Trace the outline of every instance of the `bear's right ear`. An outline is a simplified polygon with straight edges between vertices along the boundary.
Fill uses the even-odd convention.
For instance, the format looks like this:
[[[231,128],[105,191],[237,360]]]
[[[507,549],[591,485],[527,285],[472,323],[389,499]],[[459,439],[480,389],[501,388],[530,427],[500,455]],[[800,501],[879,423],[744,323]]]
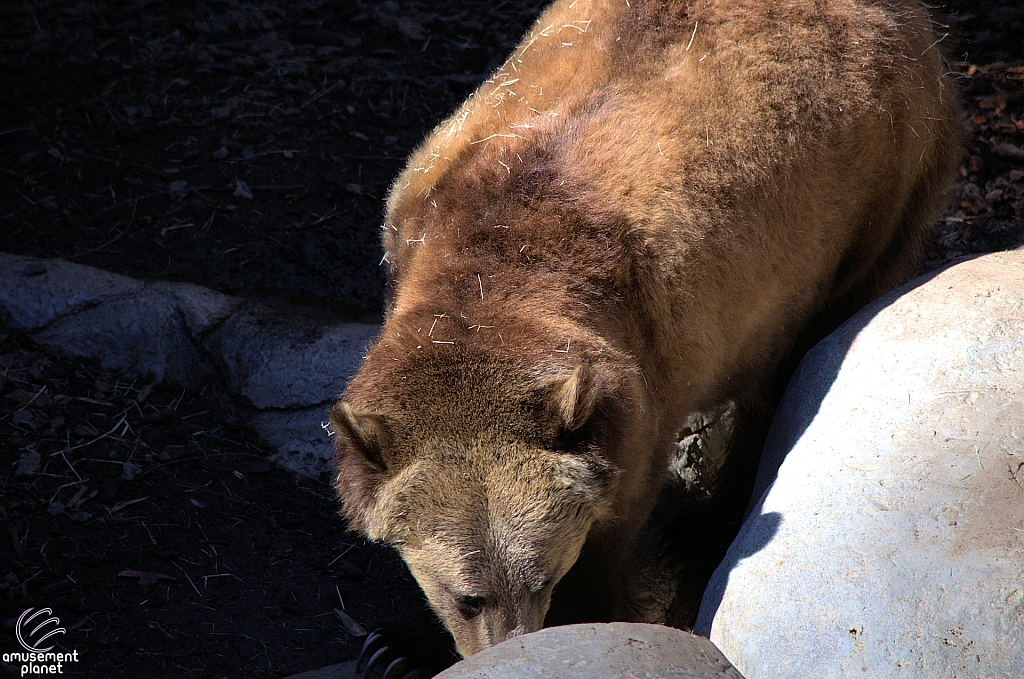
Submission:
[[[580,363],[571,374],[553,385],[548,397],[549,406],[559,421],[561,429],[567,432],[573,432],[581,428],[593,414],[601,389],[601,382],[594,369],[588,363]]]
[[[335,435],[342,438],[338,442],[339,448],[347,443],[348,451],[357,453],[378,471],[385,471],[384,451],[388,443],[388,431],[383,417],[377,414],[354,411],[348,403],[341,401],[335,406],[330,416],[330,422]]]

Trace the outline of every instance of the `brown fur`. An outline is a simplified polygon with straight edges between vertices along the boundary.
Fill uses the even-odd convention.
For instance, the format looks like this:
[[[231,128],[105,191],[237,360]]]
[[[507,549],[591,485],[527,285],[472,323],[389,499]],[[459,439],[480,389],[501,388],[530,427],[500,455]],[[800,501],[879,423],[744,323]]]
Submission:
[[[904,279],[958,159],[957,110],[926,13],[911,0],[679,0],[560,0],[547,10],[504,66],[416,151],[389,195],[383,235],[391,289],[386,326],[331,417],[337,437],[337,487],[352,527],[397,547],[465,655],[542,626],[555,584],[576,564],[557,594],[548,622],[614,619],[621,566],[656,497],[673,438],[687,412],[755,393],[810,322],[827,314],[838,318]]]

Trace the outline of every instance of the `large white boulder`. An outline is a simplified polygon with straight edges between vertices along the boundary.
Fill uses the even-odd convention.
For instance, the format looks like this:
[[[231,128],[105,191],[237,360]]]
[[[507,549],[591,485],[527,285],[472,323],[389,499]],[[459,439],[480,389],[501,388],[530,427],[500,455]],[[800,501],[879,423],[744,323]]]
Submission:
[[[1024,250],[970,259],[913,282],[869,306],[807,354],[789,386],[766,445],[752,511],[706,591],[695,631],[708,636],[748,679],[909,678],[1024,678]]]

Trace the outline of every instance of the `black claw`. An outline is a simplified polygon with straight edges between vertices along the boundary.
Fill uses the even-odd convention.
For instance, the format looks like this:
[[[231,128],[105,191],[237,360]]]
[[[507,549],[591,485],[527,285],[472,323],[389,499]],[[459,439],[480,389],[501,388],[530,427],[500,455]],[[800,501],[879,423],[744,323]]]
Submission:
[[[385,645],[376,651],[367,663],[366,668],[363,675],[364,679],[368,678],[375,667],[379,664],[384,664],[382,659],[386,653],[390,651],[390,647]]]
[[[409,661],[403,656],[394,660],[388,665],[383,674],[381,679],[398,679],[399,675],[399,672],[403,671],[408,662]]]
[[[366,637],[356,661],[356,672],[361,679],[370,679],[375,676],[379,679],[428,679],[433,676],[436,670],[427,669],[410,656],[402,653],[405,646],[388,635],[378,628]]]
[[[375,646],[377,641],[384,640],[380,629],[376,629],[368,635],[357,658],[356,671],[358,673],[362,665],[364,659],[374,654],[370,650]]]

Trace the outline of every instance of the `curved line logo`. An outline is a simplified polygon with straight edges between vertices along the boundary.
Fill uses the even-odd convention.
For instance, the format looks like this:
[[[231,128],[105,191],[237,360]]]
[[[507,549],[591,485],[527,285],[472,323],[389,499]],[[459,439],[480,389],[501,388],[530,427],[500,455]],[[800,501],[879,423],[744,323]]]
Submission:
[[[56,617],[50,617],[37,621],[40,616],[52,616],[52,610],[48,608],[43,608],[33,613],[34,608],[29,608],[22,613],[17,622],[16,629],[16,637],[23,648],[30,652],[43,653],[52,650],[53,645],[43,649],[38,647],[49,638],[57,634],[66,634],[66,629],[59,627],[61,621]],[[31,631],[24,632],[35,623]],[[35,638],[37,633],[42,633],[39,637]],[[52,628],[43,629],[52,624]]]

